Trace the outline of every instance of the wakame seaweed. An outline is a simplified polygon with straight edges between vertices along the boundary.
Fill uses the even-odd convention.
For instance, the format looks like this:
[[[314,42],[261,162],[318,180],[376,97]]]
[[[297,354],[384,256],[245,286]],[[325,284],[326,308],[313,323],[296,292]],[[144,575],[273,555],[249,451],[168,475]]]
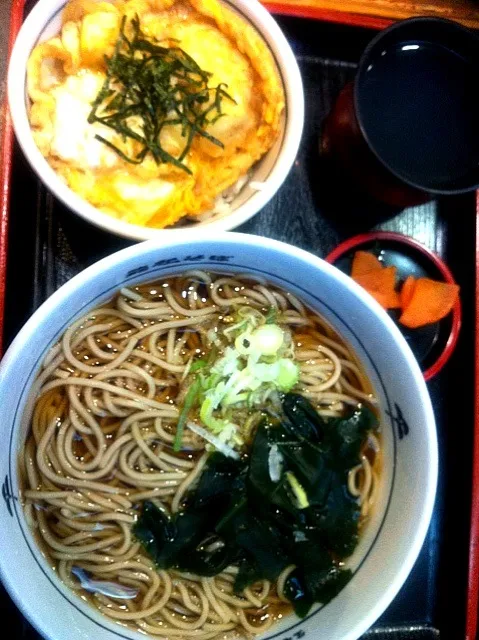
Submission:
[[[339,562],[351,554],[357,545],[360,510],[358,503],[347,491],[348,471],[360,461],[361,446],[369,431],[377,428],[376,416],[366,407],[357,408],[344,418],[323,420],[308,400],[296,394],[285,394],[282,400],[283,416],[273,422],[265,418],[256,431],[249,458],[244,460],[233,460],[217,452],[211,454],[195,489],[188,493],[183,511],[170,517],[150,502],[145,502],[133,532],[159,567],[165,569],[170,567],[204,576],[215,576],[232,563],[239,567],[234,590],[240,594],[245,588],[261,579],[275,580],[286,567],[292,565],[296,567],[285,582],[285,594],[292,604],[297,615],[303,618],[315,602],[326,603],[338,593],[351,577],[351,572],[341,567]],[[281,474],[277,482],[270,479],[269,456],[272,447],[276,447],[282,458]],[[305,503],[299,507],[294,488],[300,487],[305,496]],[[295,478],[294,487],[289,483],[287,473]]]
[[[202,137],[222,148],[222,142],[207,132],[206,127],[214,123],[223,116],[222,103],[224,99],[235,102],[226,91],[227,85],[221,83],[215,87],[210,87],[208,83],[211,73],[201,69],[194,59],[178,46],[164,46],[157,42],[152,42],[142,33],[138,16],[130,21],[128,36],[126,18],[122,20],[119,37],[111,57],[105,56],[107,72],[105,81],[93,104],[88,120],[90,124],[98,122],[120,134],[124,142],[128,137],[140,144],[140,151],[133,157],[127,155],[113,143],[99,134],[94,137],[118,154],[122,159],[132,164],[140,164],[149,153],[157,164],[170,163],[191,174],[190,170],[183,162],[196,136]],[[177,158],[162,148],[160,137],[162,130],[167,125],[178,125],[186,144]],[[133,116],[137,119],[134,127],[130,122]]]

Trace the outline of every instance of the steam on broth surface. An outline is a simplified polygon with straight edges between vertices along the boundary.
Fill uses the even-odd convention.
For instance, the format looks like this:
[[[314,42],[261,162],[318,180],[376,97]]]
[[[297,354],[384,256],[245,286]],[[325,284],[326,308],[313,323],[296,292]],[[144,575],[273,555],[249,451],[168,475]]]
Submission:
[[[328,602],[346,583],[352,574],[344,566],[373,507],[379,482],[380,440],[371,387],[353,353],[325,321],[288,292],[251,277],[191,272],[118,292],[113,300],[72,324],[46,358],[35,387],[37,393],[30,431],[20,460],[25,515],[47,557],[65,583],[109,618],[145,633],[172,638],[198,637],[204,640],[233,632],[245,637],[261,633],[292,609],[303,617],[315,602]]]

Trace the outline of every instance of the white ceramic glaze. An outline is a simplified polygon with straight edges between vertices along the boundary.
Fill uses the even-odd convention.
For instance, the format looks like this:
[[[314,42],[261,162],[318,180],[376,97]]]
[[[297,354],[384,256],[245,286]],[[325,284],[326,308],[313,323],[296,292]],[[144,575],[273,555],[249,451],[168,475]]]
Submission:
[[[276,143],[255,167],[251,178],[252,182],[263,183],[260,191],[247,185],[233,200],[230,213],[217,215],[205,221],[192,223],[191,227],[204,236],[220,230],[230,230],[245,222],[265,206],[283,183],[296,157],[302,133],[304,117],[304,100],[301,76],[295,57],[285,37],[276,22],[258,0],[222,0],[237,11],[261,33],[274,55],[284,86],[286,97],[286,106],[281,133]],[[28,99],[26,95],[26,66],[31,51],[38,42],[57,33],[60,27],[60,13],[66,0],[39,0],[25,21],[18,35],[10,60],[7,87],[11,117],[17,139],[29,163],[52,193],[70,209],[86,220],[112,233],[134,240],[165,239],[183,232],[184,228],[167,230],[161,230],[130,224],[100,211],[70,189],[50,166],[35,144],[28,119]]]
[[[420,369],[399,330],[375,301],[349,278],[334,267],[306,252],[276,241],[240,234],[212,234],[210,238],[198,238],[195,232],[184,232],[163,242],[151,241],[135,245],[102,260],[73,278],[44,303],[23,328],[6,354],[0,368],[0,405],[2,409],[0,463],[0,476],[3,486],[0,508],[0,571],[3,582],[19,607],[36,628],[51,640],[113,640],[146,637],[116,625],[100,615],[62,585],[38,549],[25,521],[19,499],[17,457],[23,446],[31,405],[31,384],[48,349],[75,319],[111,297],[119,288],[181,272],[193,267],[232,273],[249,273],[270,281],[292,292],[325,317],[356,351],[373,383],[380,402],[384,457],[384,468],[378,500],[374,513],[349,564],[354,572],[353,578],[334,600],[302,621],[290,616],[266,634],[265,638],[320,640],[356,640],[382,613],[394,597],[409,573],[422,545],[432,513],[437,479],[437,445],[434,419],[430,401]],[[408,430],[393,419],[400,412]]]

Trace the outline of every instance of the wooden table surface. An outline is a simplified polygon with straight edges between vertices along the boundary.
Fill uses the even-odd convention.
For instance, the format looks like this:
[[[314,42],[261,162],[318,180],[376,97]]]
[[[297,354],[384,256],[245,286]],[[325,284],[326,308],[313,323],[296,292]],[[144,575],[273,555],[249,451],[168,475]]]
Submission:
[[[474,0],[261,0],[271,9],[279,12],[293,11],[298,15],[305,17],[317,16],[323,19],[335,21],[345,21],[352,24],[360,24],[364,26],[382,27],[394,20],[403,19],[413,16],[429,15],[456,20],[470,27],[479,28],[479,0]]]

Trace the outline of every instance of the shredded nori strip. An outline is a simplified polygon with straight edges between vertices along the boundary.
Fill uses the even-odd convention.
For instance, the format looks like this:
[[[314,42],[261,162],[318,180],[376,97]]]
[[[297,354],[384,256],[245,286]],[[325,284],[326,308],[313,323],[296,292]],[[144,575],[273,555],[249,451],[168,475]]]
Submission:
[[[150,153],[157,164],[170,163],[191,174],[190,170],[183,162],[189,151],[195,136],[201,136],[223,149],[223,143],[207,132],[206,128],[223,116],[222,99],[235,100],[226,92],[227,84],[221,83],[215,87],[208,87],[208,81],[212,74],[201,69],[194,59],[178,46],[167,47],[151,41],[142,33],[138,16],[130,21],[130,38],[126,32],[126,15],[121,21],[120,34],[111,57],[105,56],[107,74],[103,86],[92,105],[92,110],[88,119],[89,124],[98,122],[121,134],[123,141],[130,137],[143,147],[133,158],[129,156],[110,141],[99,135],[94,136],[114,151],[124,160],[132,164],[140,164]],[[185,145],[178,157],[174,157],[161,146],[160,135],[166,125],[181,125],[181,134],[185,139]],[[129,122],[131,116],[139,117],[139,125],[133,130]]]

